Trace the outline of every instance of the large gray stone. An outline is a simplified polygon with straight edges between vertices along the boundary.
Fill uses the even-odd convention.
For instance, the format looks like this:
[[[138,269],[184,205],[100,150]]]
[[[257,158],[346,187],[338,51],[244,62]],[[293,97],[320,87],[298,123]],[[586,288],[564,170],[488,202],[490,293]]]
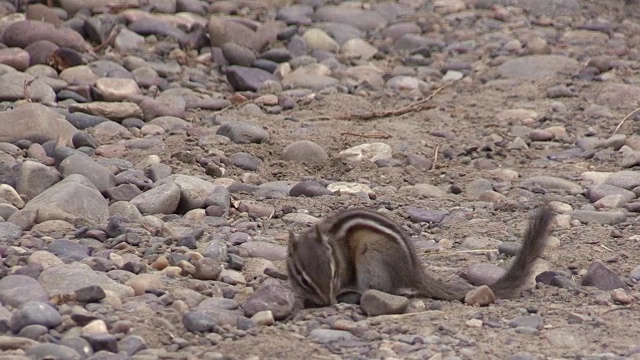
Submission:
[[[0,303],[12,306],[16,308],[25,303],[31,301],[48,301],[48,294],[38,281],[26,275],[8,275],[0,280]]]
[[[22,235],[22,228],[19,226],[10,222],[0,222],[0,241],[10,241],[19,239]]]
[[[62,323],[62,317],[54,307],[45,302],[30,301],[21,305],[12,315],[10,322],[11,331],[14,333],[18,333],[23,327],[30,325],[41,325],[50,328],[56,327]]]
[[[640,172],[636,171],[626,170],[624,171],[619,171],[609,175],[605,181],[605,184],[607,184],[630,190],[639,186],[640,186]]]
[[[363,31],[370,31],[379,29],[385,26],[388,21],[385,17],[378,13],[370,10],[366,10],[336,6],[325,6],[318,9],[312,17],[317,21],[344,23],[349,24]]]
[[[498,67],[501,76],[506,78],[529,79],[540,79],[554,76],[561,72],[566,72],[573,73],[579,69],[579,65],[577,61],[569,57],[558,55],[529,55],[531,56],[518,57],[507,61]]]
[[[25,99],[35,102],[48,103],[54,103],[56,99],[56,95],[53,89],[49,85],[30,74],[18,72],[8,72],[0,76],[0,82],[2,85],[0,88],[0,101],[13,101]]]
[[[137,207],[142,214],[171,214],[175,212],[178,207],[180,200],[180,196],[181,190],[179,186],[173,182],[166,182],[133,198],[130,203]]]
[[[104,222],[108,216],[108,202],[96,188],[90,180],[83,176],[78,174],[72,174],[43,192],[27,203],[24,210],[30,210],[37,211],[37,217],[36,222],[39,223],[49,220],[62,220],[73,223],[77,219],[81,218],[93,222]]]
[[[476,8],[489,8],[495,5],[499,5],[517,7],[527,10],[530,15],[538,16],[543,15],[551,17],[557,17],[562,15],[569,16],[573,16],[578,15],[581,9],[581,5],[579,0],[499,0],[478,0],[476,4]]]
[[[48,40],[59,46],[71,48],[80,51],[87,51],[91,49],[91,45],[85,41],[82,35],[70,28],[66,27],[61,27],[57,28],[52,24],[42,21],[37,21],[26,20],[13,23],[6,27],[0,38],[0,42],[4,43],[7,47],[18,47],[23,48],[34,42],[41,40]]]
[[[91,159],[90,157],[82,155],[71,155],[62,161],[59,166],[62,176],[66,178],[71,175],[76,174],[82,175],[91,181],[100,192],[104,192],[108,189],[115,186],[116,182],[115,177],[111,171]]]
[[[206,208],[205,203],[208,197],[213,194],[216,187],[219,186],[207,181],[194,176],[182,175],[173,175],[158,181],[156,185],[160,185],[171,182],[179,186],[180,190],[180,199],[178,207],[178,212],[185,213],[190,210],[198,208]]]
[[[275,319],[281,320],[287,317],[293,309],[295,298],[294,294],[288,289],[280,285],[271,284],[262,286],[251,295],[247,299],[243,307],[246,316],[251,317],[260,311],[264,311],[268,310],[272,312]]]
[[[29,103],[8,111],[0,112],[0,142],[8,142],[12,143],[24,139],[30,140],[34,142],[42,143],[53,140],[56,141],[61,141],[60,145],[71,145],[73,136],[78,130],[65,120],[64,116],[49,108],[43,105],[35,103]]]
[[[127,297],[134,296],[134,292],[132,288],[118,283],[107,276],[107,274],[93,271],[87,264],[77,264],[70,265],[58,265],[52,266],[44,270],[40,275],[38,279],[41,284],[50,296],[70,293],[83,288],[94,285],[99,286],[104,290],[112,291],[122,298]]]
[[[230,121],[223,124],[218,129],[216,134],[228,137],[232,142],[241,144],[252,143],[261,143],[268,135],[267,131],[256,125],[244,122],[236,121]]]
[[[81,355],[73,349],[69,347],[62,345],[51,343],[41,343],[36,345],[29,347],[25,354],[30,359],[39,359],[37,360],[46,359],[75,360],[79,360],[86,357],[79,356]]]
[[[321,162],[328,159],[328,154],[320,145],[308,140],[302,140],[290,144],[283,149],[281,156],[282,159],[286,161],[292,161]]]
[[[278,82],[278,79],[272,74],[261,69],[234,65],[228,67],[226,70],[226,76],[229,83],[236,91],[256,91],[261,87],[264,82],[269,80]]]
[[[282,27],[282,23],[276,22],[267,22],[260,25],[256,31],[240,23],[224,17],[214,15],[209,19],[208,26],[212,47],[221,47],[224,43],[231,42],[246,47],[255,51],[259,51],[271,42],[275,41],[278,31]]]
[[[32,199],[62,179],[61,174],[54,168],[35,161],[31,161],[27,160],[21,166],[18,175],[17,190],[19,194],[26,195],[28,199]]]

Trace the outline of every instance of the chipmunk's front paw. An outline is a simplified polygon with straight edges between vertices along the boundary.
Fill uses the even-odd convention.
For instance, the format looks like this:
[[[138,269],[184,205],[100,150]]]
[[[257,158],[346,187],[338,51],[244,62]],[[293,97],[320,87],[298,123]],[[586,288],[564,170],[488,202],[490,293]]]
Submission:
[[[355,290],[349,290],[351,289],[343,291],[341,293],[337,295],[337,299],[338,303],[344,303],[358,305],[360,304],[360,300],[362,295],[359,291]]]

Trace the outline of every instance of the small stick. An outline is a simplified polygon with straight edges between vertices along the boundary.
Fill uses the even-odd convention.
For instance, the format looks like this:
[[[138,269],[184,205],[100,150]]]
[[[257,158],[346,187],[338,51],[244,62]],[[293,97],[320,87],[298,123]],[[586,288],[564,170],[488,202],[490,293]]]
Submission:
[[[600,244],[601,247],[609,251],[613,252],[613,250],[602,244]]]
[[[640,111],[640,107],[639,107],[635,109],[623,118],[621,122],[618,124],[613,133],[614,136],[627,119],[634,115],[639,111]]]
[[[433,255],[446,255],[464,253],[481,253],[492,252],[496,252],[499,250],[497,249],[476,249],[474,250],[463,250],[449,251],[445,251],[437,252],[439,251],[431,252],[427,252],[424,254]]]
[[[440,92],[452,83],[452,81],[442,85],[435,90],[427,97],[419,101],[403,107],[396,109],[381,111],[374,111],[362,114],[347,114],[335,117],[335,119],[342,120],[369,120],[377,118],[400,116],[412,112],[429,109],[433,107],[433,105],[426,104],[431,100]]]
[[[93,52],[97,52],[101,50],[107,46],[113,41],[120,31],[120,29],[117,25],[111,31],[108,37],[105,41],[98,45],[93,48]]]
[[[23,84],[23,93],[24,97],[28,102],[32,102],[30,95],[30,91],[29,90],[31,85],[37,80],[38,80],[38,76],[37,76],[30,80],[25,80]]]
[[[331,120],[331,117],[326,115],[322,115],[318,116],[306,118],[299,120],[301,122],[311,121],[324,120]]]
[[[630,310],[633,308],[631,307],[615,307],[617,308],[610,309],[603,312],[597,315],[600,316],[601,316],[609,313],[619,311]]]
[[[247,102],[245,101],[243,101],[243,102],[235,104],[230,105],[212,113],[211,115],[215,116],[223,113],[234,108],[240,107],[238,106]]]
[[[435,147],[434,151],[432,167],[433,170],[434,168],[435,170],[438,157],[439,149],[441,145],[439,144]]]
[[[354,136],[368,138],[382,139],[386,139],[391,138],[391,135],[383,133],[377,133],[361,134],[348,132],[344,132],[340,134],[346,136]]]

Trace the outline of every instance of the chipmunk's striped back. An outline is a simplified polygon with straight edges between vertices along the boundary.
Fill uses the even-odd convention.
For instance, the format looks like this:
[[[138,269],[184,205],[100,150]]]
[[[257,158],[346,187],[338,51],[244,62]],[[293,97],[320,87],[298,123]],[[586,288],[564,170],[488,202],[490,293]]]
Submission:
[[[366,209],[349,209],[338,213],[327,221],[326,229],[328,233],[328,237],[334,239],[339,242],[347,242],[352,252],[357,246],[356,242],[367,241],[366,234],[368,233],[372,235],[377,234],[379,238],[382,238],[401,249],[403,253],[414,255],[415,251],[413,245],[407,242],[407,237],[402,229],[395,223],[385,216]],[[411,256],[411,265],[417,265],[415,256]],[[356,234],[363,234],[357,237]]]

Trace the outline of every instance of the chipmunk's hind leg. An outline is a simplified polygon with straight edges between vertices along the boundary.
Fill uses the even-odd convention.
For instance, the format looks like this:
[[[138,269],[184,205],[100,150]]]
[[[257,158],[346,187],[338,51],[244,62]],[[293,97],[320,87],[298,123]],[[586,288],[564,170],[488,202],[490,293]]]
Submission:
[[[359,249],[357,257],[360,259],[355,263],[359,264],[356,268],[356,275],[357,287],[360,293],[370,289],[374,289],[389,293],[393,293],[393,287],[392,278],[385,263],[386,262],[385,255],[374,248],[369,248],[365,245]]]

